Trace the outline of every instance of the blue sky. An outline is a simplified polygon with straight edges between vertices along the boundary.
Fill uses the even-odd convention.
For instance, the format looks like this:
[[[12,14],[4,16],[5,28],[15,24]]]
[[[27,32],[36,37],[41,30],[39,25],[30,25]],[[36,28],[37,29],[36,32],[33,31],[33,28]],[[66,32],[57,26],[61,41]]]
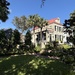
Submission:
[[[9,8],[11,12],[9,16],[8,14],[9,18],[5,23],[2,23],[0,20],[0,29],[3,28],[11,28],[15,29],[15,27],[12,23],[12,21],[16,15],[18,17],[25,15],[27,17],[30,15],[37,14],[44,18],[45,19],[50,20],[50,19],[59,17],[61,21],[62,25],[64,21],[64,20],[69,18],[71,16],[69,16],[71,12],[73,12],[75,9],[75,0],[46,0],[44,5],[41,9],[40,5],[41,7],[41,0],[7,0],[11,3],[10,4]]]

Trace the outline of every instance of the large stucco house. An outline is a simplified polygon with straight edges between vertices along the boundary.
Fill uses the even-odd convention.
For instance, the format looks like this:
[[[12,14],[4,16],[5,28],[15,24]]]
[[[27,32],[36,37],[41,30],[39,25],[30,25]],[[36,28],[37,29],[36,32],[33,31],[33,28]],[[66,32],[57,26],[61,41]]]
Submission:
[[[62,44],[66,42],[67,42],[67,38],[68,34],[66,34],[63,32],[63,28],[64,29],[62,24],[60,22],[60,18],[53,18],[55,19],[48,20],[48,25],[42,28],[42,42],[43,40],[42,44],[42,48],[45,48],[45,45],[49,42],[53,41],[57,41],[60,43],[58,44]],[[32,37],[32,42],[37,46],[39,43],[40,45],[40,28],[36,27],[34,28],[35,30],[35,35],[33,30],[31,31]]]

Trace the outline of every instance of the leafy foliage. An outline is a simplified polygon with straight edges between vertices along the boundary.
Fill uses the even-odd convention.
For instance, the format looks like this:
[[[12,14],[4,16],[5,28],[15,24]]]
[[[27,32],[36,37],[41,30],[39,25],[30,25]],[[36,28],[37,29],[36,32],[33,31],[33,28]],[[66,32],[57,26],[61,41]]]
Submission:
[[[52,42],[50,42],[46,44],[45,49],[48,50],[52,50],[53,48],[54,47]]]
[[[38,44],[38,46],[34,48],[34,52],[37,53],[39,53],[41,50],[41,48]]]
[[[16,53],[16,48],[17,44],[20,44],[20,32],[19,34],[18,30],[14,29],[16,30],[9,29],[5,30],[4,29],[0,30],[0,54],[7,54],[12,53]]]
[[[22,34],[27,28],[28,30],[27,20],[28,19],[24,16],[19,17],[21,18],[17,17],[14,18],[12,23],[16,26],[16,28],[22,31]]]
[[[19,31],[15,29],[13,33],[13,37],[12,37],[14,42],[12,43],[15,45],[20,44],[20,32]]]
[[[68,38],[69,42],[72,42],[74,47],[74,48],[71,48],[66,51],[63,51],[63,57],[62,58],[65,63],[67,63],[72,64],[75,68],[74,64],[75,66],[74,62],[75,62],[75,11],[70,14],[70,19],[66,20],[65,21],[64,25],[66,29],[66,32],[70,33],[69,34],[69,40]]]
[[[72,42],[75,46],[75,41],[74,43],[75,37],[75,11],[70,14],[70,19],[66,20],[65,21],[64,25],[66,29],[66,32],[68,32],[70,36],[69,38],[69,42]]]
[[[35,28],[36,27],[40,28],[41,30],[40,34],[41,40],[41,46],[42,44],[42,28],[47,25],[48,25],[48,23],[45,19],[41,18],[38,14],[34,15],[30,15],[28,18],[28,24],[29,26],[34,28],[34,29],[33,29],[35,35]],[[34,43],[35,45],[35,39],[34,39]],[[36,37],[35,36],[34,34],[34,38]]]
[[[11,4],[6,0],[0,0],[0,19],[3,23],[4,22],[8,19],[8,14],[10,13],[9,10],[8,6]]]
[[[33,49],[34,47],[31,40],[32,39],[31,35],[30,30],[28,30],[25,36],[25,49],[28,50],[28,51]]]
[[[31,35],[30,31],[28,30],[25,36],[25,44],[30,46],[32,42],[31,41],[32,38]]]
[[[75,48],[70,48],[66,50],[64,48],[61,53],[61,57],[62,61],[66,63],[66,64],[70,64],[74,65],[75,59]]]
[[[4,49],[6,48],[7,44],[7,42],[4,30],[0,30],[0,53],[4,53]]]

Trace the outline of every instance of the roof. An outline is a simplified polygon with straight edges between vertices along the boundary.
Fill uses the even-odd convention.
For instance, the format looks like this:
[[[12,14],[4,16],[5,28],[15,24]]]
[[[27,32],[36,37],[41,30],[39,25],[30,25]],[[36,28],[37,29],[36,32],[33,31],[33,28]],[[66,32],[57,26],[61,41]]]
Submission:
[[[48,20],[48,21],[50,24],[56,22],[54,21],[59,19],[57,18],[53,18],[55,19]]]
[[[61,23],[55,21],[60,19],[58,18],[54,18],[50,20],[48,20],[49,25],[50,24],[55,23],[55,24],[62,25]]]
[[[62,25],[61,23],[55,21],[60,19],[58,18],[54,18],[50,20],[48,20],[49,25],[50,24],[55,23],[55,24]],[[35,28],[32,29],[35,30],[39,28],[37,25]]]

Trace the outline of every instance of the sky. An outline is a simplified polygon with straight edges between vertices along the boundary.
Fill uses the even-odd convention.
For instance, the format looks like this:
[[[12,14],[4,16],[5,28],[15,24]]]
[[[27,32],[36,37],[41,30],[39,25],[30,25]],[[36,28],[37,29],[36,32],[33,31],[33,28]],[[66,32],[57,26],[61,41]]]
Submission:
[[[48,20],[59,17],[61,22],[61,24],[63,24],[65,19],[69,19],[70,15],[70,13],[72,13],[75,9],[75,0],[46,0],[43,7],[41,9],[41,5],[42,1],[41,3],[42,0],[7,0],[10,2],[9,11],[10,9],[10,14],[8,15],[9,19],[5,22],[4,23],[0,21],[0,29],[6,28],[5,29],[11,28],[13,29],[17,28],[12,24],[12,22],[15,16],[19,17],[24,16],[28,17],[30,15],[38,14],[39,16],[47,20]]]

